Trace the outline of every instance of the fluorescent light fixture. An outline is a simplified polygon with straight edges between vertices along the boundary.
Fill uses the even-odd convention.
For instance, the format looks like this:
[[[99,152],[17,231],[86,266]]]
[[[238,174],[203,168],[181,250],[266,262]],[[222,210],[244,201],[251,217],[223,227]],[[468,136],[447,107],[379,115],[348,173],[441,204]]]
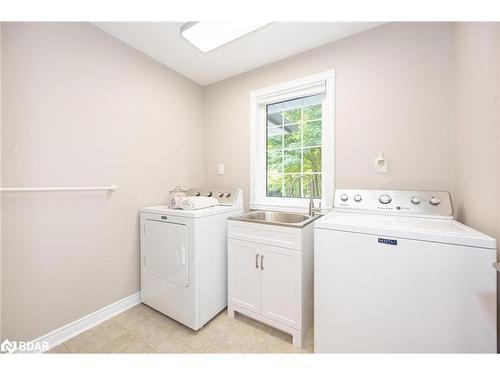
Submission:
[[[217,22],[213,21],[190,22],[185,24],[181,28],[181,36],[191,43],[202,52],[208,52],[241,37],[262,27],[271,22],[267,21],[242,21]]]

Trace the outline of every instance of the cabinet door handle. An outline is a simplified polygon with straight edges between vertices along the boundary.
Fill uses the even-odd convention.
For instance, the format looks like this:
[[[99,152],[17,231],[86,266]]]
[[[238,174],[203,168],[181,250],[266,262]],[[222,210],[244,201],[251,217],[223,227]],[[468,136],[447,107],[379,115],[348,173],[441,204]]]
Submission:
[[[264,264],[263,259],[264,261],[264,255],[261,255],[261,263],[260,267],[261,265],[261,270],[264,270]]]
[[[259,254],[256,254],[255,265],[258,270],[259,267],[258,261],[259,255]]]

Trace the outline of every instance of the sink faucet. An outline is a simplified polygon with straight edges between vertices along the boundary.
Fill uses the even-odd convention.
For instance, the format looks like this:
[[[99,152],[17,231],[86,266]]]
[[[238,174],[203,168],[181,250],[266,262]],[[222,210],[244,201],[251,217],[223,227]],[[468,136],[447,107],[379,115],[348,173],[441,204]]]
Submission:
[[[319,202],[319,206],[315,207],[314,201],[314,197],[316,194],[316,187],[315,180],[311,177],[310,184],[310,191],[309,208],[308,212],[309,216],[314,216],[316,212],[320,212],[321,208],[321,201]]]
[[[316,186],[315,182],[313,178],[311,178],[310,183],[310,192],[309,203],[308,212],[309,216],[314,216],[316,212],[320,212],[321,208],[321,202],[319,202],[319,207],[315,207],[314,201],[314,197],[316,194]],[[297,180],[300,179],[302,180],[305,177],[302,175],[300,175],[293,178],[290,185],[290,195],[293,196],[293,188]]]

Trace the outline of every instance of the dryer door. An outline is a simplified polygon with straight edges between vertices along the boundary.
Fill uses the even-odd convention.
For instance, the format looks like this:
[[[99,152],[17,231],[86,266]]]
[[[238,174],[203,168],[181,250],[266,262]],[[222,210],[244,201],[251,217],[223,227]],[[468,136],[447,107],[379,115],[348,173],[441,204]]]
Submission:
[[[185,225],[181,224],[152,220],[147,219],[145,223],[144,244],[145,267],[148,272],[157,276],[166,281],[185,287],[189,286],[188,251],[188,229]]]

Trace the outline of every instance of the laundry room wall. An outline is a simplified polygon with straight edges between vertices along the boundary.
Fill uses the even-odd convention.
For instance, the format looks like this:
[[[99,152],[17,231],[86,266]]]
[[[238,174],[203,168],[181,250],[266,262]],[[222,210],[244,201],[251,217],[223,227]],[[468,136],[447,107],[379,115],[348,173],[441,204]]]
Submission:
[[[250,127],[249,92],[258,89],[334,68],[336,72],[335,125],[335,186],[339,188],[451,189],[451,141],[452,29],[451,23],[389,23],[378,27],[220,82],[205,87],[206,129],[205,168],[208,185],[243,187],[245,195],[245,203],[248,207],[250,176],[249,143]],[[383,152],[389,157],[389,174],[375,174],[373,168],[373,161],[378,152]],[[225,175],[217,175],[217,163],[225,163]]]
[[[500,66],[499,57],[500,40],[499,35],[499,27],[497,23],[472,23],[465,22],[453,24],[454,46],[453,135],[453,195],[456,214],[460,221],[492,236],[500,235],[498,217],[499,177],[498,169],[499,121]]]
[[[500,241],[500,154],[498,150],[500,145],[500,23],[463,23],[454,23],[453,33],[454,69],[453,112],[453,193],[455,209],[458,220],[474,228],[490,235]],[[497,347],[500,348],[500,310],[497,310],[497,336],[499,340]],[[497,290],[500,290],[500,278],[497,273]],[[497,305],[500,306],[500,296],[497,292]]]
[[[99,186],[118,184],[117,192],[68,192],[2,193],[2,337],[17,340],[33,339],[139,291],[139,254],[138,209],[142,206],[155,205],[166,201],[168,191],[175,185],[198,186],[203,184],[203,88],[87,23],[4,23],[2,33],[2,187],[73,186]]]

